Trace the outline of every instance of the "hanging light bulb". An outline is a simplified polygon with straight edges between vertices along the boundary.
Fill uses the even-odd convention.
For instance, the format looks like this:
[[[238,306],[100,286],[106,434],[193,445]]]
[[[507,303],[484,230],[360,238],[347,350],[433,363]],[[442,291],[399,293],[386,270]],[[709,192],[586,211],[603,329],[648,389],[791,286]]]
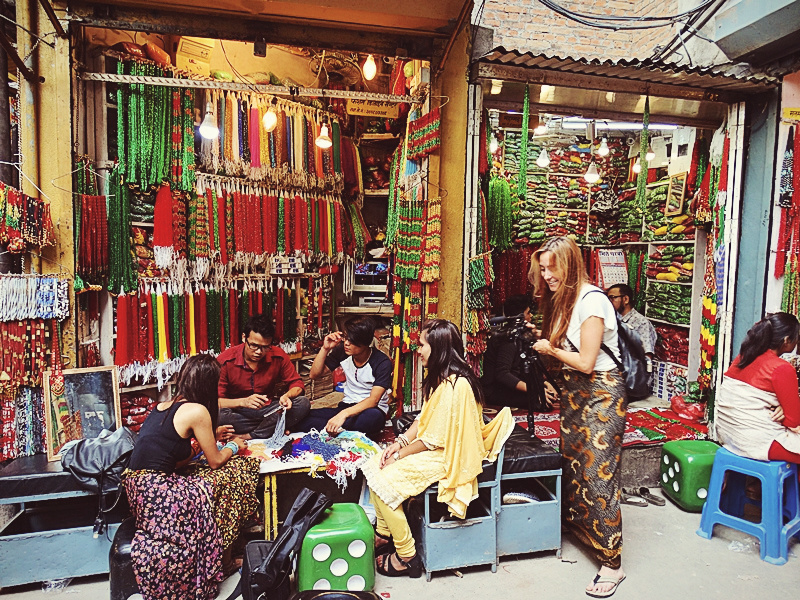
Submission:
[[[655,153],[652,148],[652,144],[649,144],[647,150],[645,157],[645,158],[648,162],[653,160],[655,157]]]
[[[593,184],[600,180],[600,175],[594,162],[591,162],[584,176],[585,181],[590,184]]]
[[[497,95],[501,93],[503,84],[503,80],[491,79],[491,84],[490,95]]]
[[[641,172],[641,165],[638,158],[637,158],[632,168],[633,173],[637,174]]]
[[[319,148],[324,149],[329,149],[332,145],[332,141],[329,135],[329,131],[326,118],[325,117],[322,123],[319,136],[316,138],[315,143]]]
[[[549,154],[547,150],[543,148],[536,160],[536,164],[541,168],[546,168],[549,166],[550,162]]]
[[[597,151],[597,154],[602,157],[604,157],[608,155],[610,151],[609,146],[608,148],[607,140],[606,138],[602,138],[601,143]]]
[[[366,59],[362,69],[363,74],[365,79],[369,81],[373,80],[375,78],[377,71],[377,67],[373,55],[369,54]]]
[[[540,122],[534,129],[533,131],[534,135],[544,135],[547,131],[547,124],[543,122]]]
[[[493,154],[497,151],[499,146],[498,141],[496,137],[492,136],[489,149],[490,149],[490,153]]]
[[[205,116],[199,128],[199,133],[203,138],[211,140],[219,137],[219,129],[213,114],[212,104],[209,102],[206,106],[206,111]]]
[[[264,115],[262,121],[264,129],[268,132],[272,132],[276,128],[278,120],[276,111],[274,107],[270,106],[268,110]]]

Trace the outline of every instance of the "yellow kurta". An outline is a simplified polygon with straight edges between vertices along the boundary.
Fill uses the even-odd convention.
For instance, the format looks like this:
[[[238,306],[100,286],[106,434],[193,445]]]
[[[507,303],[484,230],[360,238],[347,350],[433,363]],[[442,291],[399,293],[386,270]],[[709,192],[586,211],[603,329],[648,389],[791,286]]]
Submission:
[[[361,467],[370,488],[393,510],[409,497],[419,494],[433,483],[438,482],[438,500],[447,504],[452,515],[464,519],[470,502],[478,496],[477,476],[482,472],[483,459],[494,461],[515,425],[509,408],[503,408],[490,423],[483,425],[482,414],[471,387],[466,378],[451,376],[436,389],[424,405],[420,415],[417,437],[436,449],[409,455],[381,469],[379,455],[375,456]]]

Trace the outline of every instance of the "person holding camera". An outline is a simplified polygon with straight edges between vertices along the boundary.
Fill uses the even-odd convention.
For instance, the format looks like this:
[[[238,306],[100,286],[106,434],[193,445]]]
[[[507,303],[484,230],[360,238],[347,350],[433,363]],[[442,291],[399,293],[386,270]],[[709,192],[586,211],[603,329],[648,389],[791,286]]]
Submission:
[[[601,566],[595,578],[585,589],[587,596],[603,598],[611,596],[626,577],[621,565],[622,538],[620,461],[627,403],[624,377],[610,353],[619,361],[617,320],[614,309],[603,291],[589,283],[581,251],[574,241],[564,236],[548,239],[533,255],[528,276],[543,314],[543,336],[533,345],[536,352],[553,357],[562,363],[563,382],[560,405],[561,451],[563,458],[563,497],[565,525],[597,560]]]
[[[517,408],[529,408],[528,384],[523,377],[523,360],[521,354],[521,346],[531,347],[534,340],[534,333],[526,327],[521,331],[517,331],[512,322],[510,330],[500,329],[490,337],[484,357],[484,373],[480,380],[482,388],[487,404]],[[523,295],[515,295],[508,298],[504,304],[504,316],[508,319],[518,318],[523,324],[531,322],[531,301]],[[556,389],[548,382],[544,383],[546,396],[551,404],[557,397]]]

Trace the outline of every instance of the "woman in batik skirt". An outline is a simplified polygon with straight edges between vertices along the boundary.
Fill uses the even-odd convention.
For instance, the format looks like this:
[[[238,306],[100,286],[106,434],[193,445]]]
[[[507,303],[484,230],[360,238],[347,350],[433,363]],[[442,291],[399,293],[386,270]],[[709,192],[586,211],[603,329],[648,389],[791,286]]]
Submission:
[[[569,530],[596,558],[600,565],[597,575],[585,589],[590,597],[605,598],[611,596],[626,576],[621,566],[622,528],[620,502],[620,459],[626,412],[626,397],[623,377],[610,353],[620,359],[617,338],[617,322],[614,309],[604,292],[589,283],[580,248],[567,236],[549,239],[533,256],[529,276],[543,316],[543,332],[534,347],[540,354],[550,356],[561,363],[564,383],[560,400],[561,422],[561,450],[564,460],[563,489],[564,519]]]
[[[137,528],[131,548],[133,567],[141,593],[147,600],[184,599],[204,600],[216,597],[219,582],[223,580],[223,560],[229,562],[231,545],[238,536],[241,525],[254,511],[257,505],[255,491],[259,474],[259,462],[256,458],[235,456],[244,445],[243,440],[234,437],[218,448],[215,434],[218,411],[217,390],[220,368],[216,360],[209,355],[201,354],[188,359],[178,375],[176,396],[172,400],[158,404],[143,423],[123,481]],[[193,455],[191,438],[196,440],[205,457],[204,464],[187,466]]]

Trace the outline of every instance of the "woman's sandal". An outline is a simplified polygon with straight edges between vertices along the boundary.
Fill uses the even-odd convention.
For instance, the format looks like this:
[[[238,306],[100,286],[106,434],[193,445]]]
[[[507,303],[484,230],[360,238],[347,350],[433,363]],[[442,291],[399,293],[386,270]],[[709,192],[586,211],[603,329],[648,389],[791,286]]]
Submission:
[[[649,503],[658,506],[665,506],[666,502],[663,497],[651,493],[647,487],[642,486],[638,488],[623,488],[621,493],[633,496],[637,496],[642,498]]]
[[[419,554],[407,560],[402,558],[395,552],[383,555],[382,562],[376,564],[377,571],[384,576],[394,577],[407,576],[411,578],[420,578],[422,574],[422,563]],[[397,569],[392,562],[392,556],[396,557],[400,564],[404,565],[405,569]]]
[[[376,531],[375,536],[376,543],[374,552],[376,557],[383,554],[387,554],[394,551],[394,545],[393,540],[391,536],[385,536],[381,534]]]

